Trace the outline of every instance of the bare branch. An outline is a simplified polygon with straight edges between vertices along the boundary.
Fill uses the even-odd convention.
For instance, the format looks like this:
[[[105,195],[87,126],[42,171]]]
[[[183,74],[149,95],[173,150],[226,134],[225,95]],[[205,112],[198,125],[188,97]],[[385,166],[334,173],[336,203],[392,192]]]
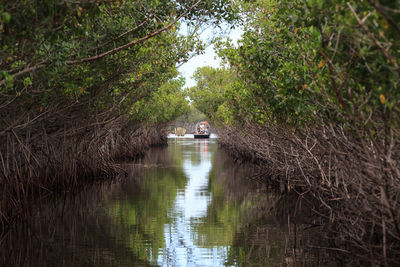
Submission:
[[[34,71],[44,66],[45,66],[45,62],[43,61],[38,64],[32,67],[27,66],[25,69],[19,72],[14,74],[13,76],[14,80],[15,78],[24,74],[30,72]],[[5,84],[6,80],[7,79],[4,79],[0,81],[0,86],[3,86]]]
[[[193,4],[193,5],[174,20],[166,26],[148,35],[137,40],[133,41],[111,50],[102,53],[98,55],[81,59],[67,61],[66,64],[71,65],[80,64],[82,63],[94,61],[123,50],[138,44],[142,43],[155,36],[172,28],[180,19],[184,17],[203,0],[199,0]],[[13,79],[14,79],[22,75],[36,70],[46,66],[47,61],[43,61],[38,64],[32,67],[27,67],[23,70],[13,75]],[[147,21],[140,24],[134,28],[124,33],[116,38],[120,38],[140,27]],[[6,79],[0,80],[0,86],[4,86]],[[108,43],[102,44],[104,45]]]
[[[75,60],[67,61],[66,63],[70,65],[78,64],[97,60],[109,55],[114,54],[118,52],[131,47],[138,44],[142,43],[147,40],[173,27],[181,18],[185,16],[195,7],[203,0],[199,0],[194,4],[187,10],[166,26],[146,36],[139,39],[126,44],[111,50],[105,52],[98,55],[86,58]]]
[[[379,3],[378,3],[374,0],[369,0],[369,3],[374,7],[376,11],[382,15],[392,26],[400,32],[400,26],[390,17],[389,16],[383,9]]]
[[[151,16],[138,25],[131,29],[110,40],[100,45],[95,48],[91,49],[92,50],[96,50],[101,48],[112,42],[113,42],[121,38],[138,29],[146,23],[155,16],[153,16],[153,15]]]
[[[381,51],[386,58],[392,63],[397,71],[398,72],[400,73],[400,69],[398,64],[394,57],[382,46],[382,45],[375,37],[363,22],[364,21],[361,21],[354,9],[348,1],[347,4],[351,11],[355,17],[360,26],[364,29],[370,38]]]

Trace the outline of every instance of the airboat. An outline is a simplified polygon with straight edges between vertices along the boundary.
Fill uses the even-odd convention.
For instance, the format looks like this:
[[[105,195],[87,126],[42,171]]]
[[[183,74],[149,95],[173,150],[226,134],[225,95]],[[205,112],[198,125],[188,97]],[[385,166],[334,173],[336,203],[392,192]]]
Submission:
[[[198,139],[203,138],[209,138],[210,136],[210,129],[209,125],[207,121],[203,121],[196,124],[196,130],[194,136],[194,138]]]

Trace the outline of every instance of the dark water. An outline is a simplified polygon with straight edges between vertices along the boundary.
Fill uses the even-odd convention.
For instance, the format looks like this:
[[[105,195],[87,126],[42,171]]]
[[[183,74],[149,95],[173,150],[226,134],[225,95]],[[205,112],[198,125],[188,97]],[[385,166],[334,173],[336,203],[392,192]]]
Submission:
[[[64,196],[46,200],[32,208],[30,220],[18,224],[0,240],[0,266],[321,266],[327,261],[323,250],[315,249],[320,231],[307,203],[296,197],[266,190],[263,184],[248,178],[259,173],[253,166],[237,165],[217,144],[216,140],[170,139],[168,147],[152,148],[143,160],[122,166],[128,173],[127,177],[83,187],[78,193],[72,192]]]

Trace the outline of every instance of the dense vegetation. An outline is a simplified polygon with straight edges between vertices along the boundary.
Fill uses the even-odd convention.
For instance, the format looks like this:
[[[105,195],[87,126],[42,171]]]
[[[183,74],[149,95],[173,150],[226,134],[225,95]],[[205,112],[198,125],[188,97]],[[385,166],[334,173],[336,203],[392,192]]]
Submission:
[[[201,68],[195,75],[197,86],[187,90],[196,108],[206,114],[219,128],[220,142],[237,154],[260,164],[269,179],[286,183],[287,190],[294,190],[305,196],[310,195],[320,201],[326,236],[331,242],[329,247],[343,253],[357,255],[359,261],[379,265],[395,265],[400,255],[400,89],[400,23],[400,0],[360,0],[349,2],[341,0],[255,0],[238,2],[244,21],[244,35],[237,48],[229,41],[218,44],[218,52],[225,64],[221,69]],[[112,159],[131,157],[141,154],[148,145],[164,142],[164,125],[189,110],[182,88],[183,82],[177,78],[176,66],[204,48],[198,37],[199,24],[232,21],[237,17],[236,4],[222,0],[175,1],[111,0],[0,0],[0,219],[2,227],[9,225],[17,218],[36,193],[58,190],[78,184],[84,178],[115,173],[117,168]],[[180,22],[189,25],[190,34],[184,36],[179,33]]]
[[[326,219],[325,232],[332,249],[357,256],[358,260],[376,265],[395,265],[400,256],[400,108],[400,66],[400,1],[374,0],[355,1],[327,0],[303,0],[291,1],[259,0],[249,3],[245,1],[241,6],[245,18],[244,33],[237,47],[229,41],[219,43],[218,52],[224,61],[224,68],[201,68],[196,72],[197,86],[189,89],[189,94],[197,108],[208,115],[219,128],[220,141],[236,154],[258,162],[263,166],[263,174],[276,181],[284,181],[288,190],[294,190],[319,200],[322,208],[321,216]]]
[[[0,220],[3,226],[11,224],[38,192],[60,190],[78,184],[83,178],[113,174],[118,170],[112,159],[132,157],[142,154],[149,145],[165,142],[164,125],[189,110],[182,88],[183,81],[177,77],[176,66],[186,61],[190,56],[203,50],[205,45],[199,40],[199,25],[216,25],[223,21],[233,21],[236,17],[235,7],[228,1],[214,1],[202,0],[194,1],[86,0],[72,1],[66,0],[21,0],[15,1],[1,0],[0,12]],[[183,35],[179,30],[181,24],[187,24],[188,34]]]
[[[306,266],[324,266],[332,260],[321,253],[318,260],[303,253],[301,257],[293,255],[294,233],[293,222],[297,222],[299,228],[311,219],[307,213],[306,203],[300,203],[290,195],[283,197],[278,193],[255,193],[258,185],[243,178],[257,171],[253,167],[234,164],[229,156],[214,143],[200,143],[192,145],[171,144],[168,148],[156,148],[148,151],[139,164],[128,164],[129,179],[116,179],[84,186],[72,194],[66,194],[62,197],[56,197],[34,208],[33,217],[24,225],[19,224],[5,236],[0,244],[0,263],[4,266],[58,266],[61,261],[66,266],[151,266],[167,262],[176,266],[184,259],[181,254],[170,253],[191,247],[189,257],[195,256],[197,265],[202,258],[197,251],[212,257],[216,249],[220,251],[214,262],[222,262],[227,255],[226,265],[235,266],[278,266],[289,259]],[[200,204],[195,207],[195,213],[188,207],[182,206],[185,202],[182,193],[186,198],[196,191],[189,190],[194,186],[189,183],[199,180],[209,180],[209,193],[195,196]],[[307,236],[298,233],[297,240],[302,248],[306,243],[318,244],[318,236],[313,235]],[[210,172],[203,172],[201,177],[188,172],[188,166],[195,168],[205,164],[210,167],[209,162],[213,162]],[[294,218],[290,212],[295,210],[294,205],[302,205],[303,211]],[[181,214],[182,210],[189,211],[190,220],[182,219],[189,215]],[[206,211],[201,217],[199,211]],[[205,153],[212,157],[204,158]],[[207,198],[210,202],[202,202]]]

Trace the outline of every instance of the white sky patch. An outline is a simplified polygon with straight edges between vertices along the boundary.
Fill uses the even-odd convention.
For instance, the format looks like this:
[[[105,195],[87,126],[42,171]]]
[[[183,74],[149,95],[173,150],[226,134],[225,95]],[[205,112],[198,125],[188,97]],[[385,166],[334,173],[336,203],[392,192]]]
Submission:
[[[211,45],[206,48],[205,53],[200,55],[196,55],[187,62],[179,67],[178,70],[183,77],[185,78],[186,82],[185,87],[191,87],[195,86],[195,82],[192,77],[196,69],[199,67],[209,66],[214,67],[219,67],[221,63],[221,59],[217,55],[214,50],[214,45]],[[241,28],[235,28],[229,33],[228,37],[232,40],[235,45],[237,45],[237,42],[240,38],[243,32]],[[213,33],[211,29],[206,29],[202,34],[202,39],[206,40],[208,36]]]

